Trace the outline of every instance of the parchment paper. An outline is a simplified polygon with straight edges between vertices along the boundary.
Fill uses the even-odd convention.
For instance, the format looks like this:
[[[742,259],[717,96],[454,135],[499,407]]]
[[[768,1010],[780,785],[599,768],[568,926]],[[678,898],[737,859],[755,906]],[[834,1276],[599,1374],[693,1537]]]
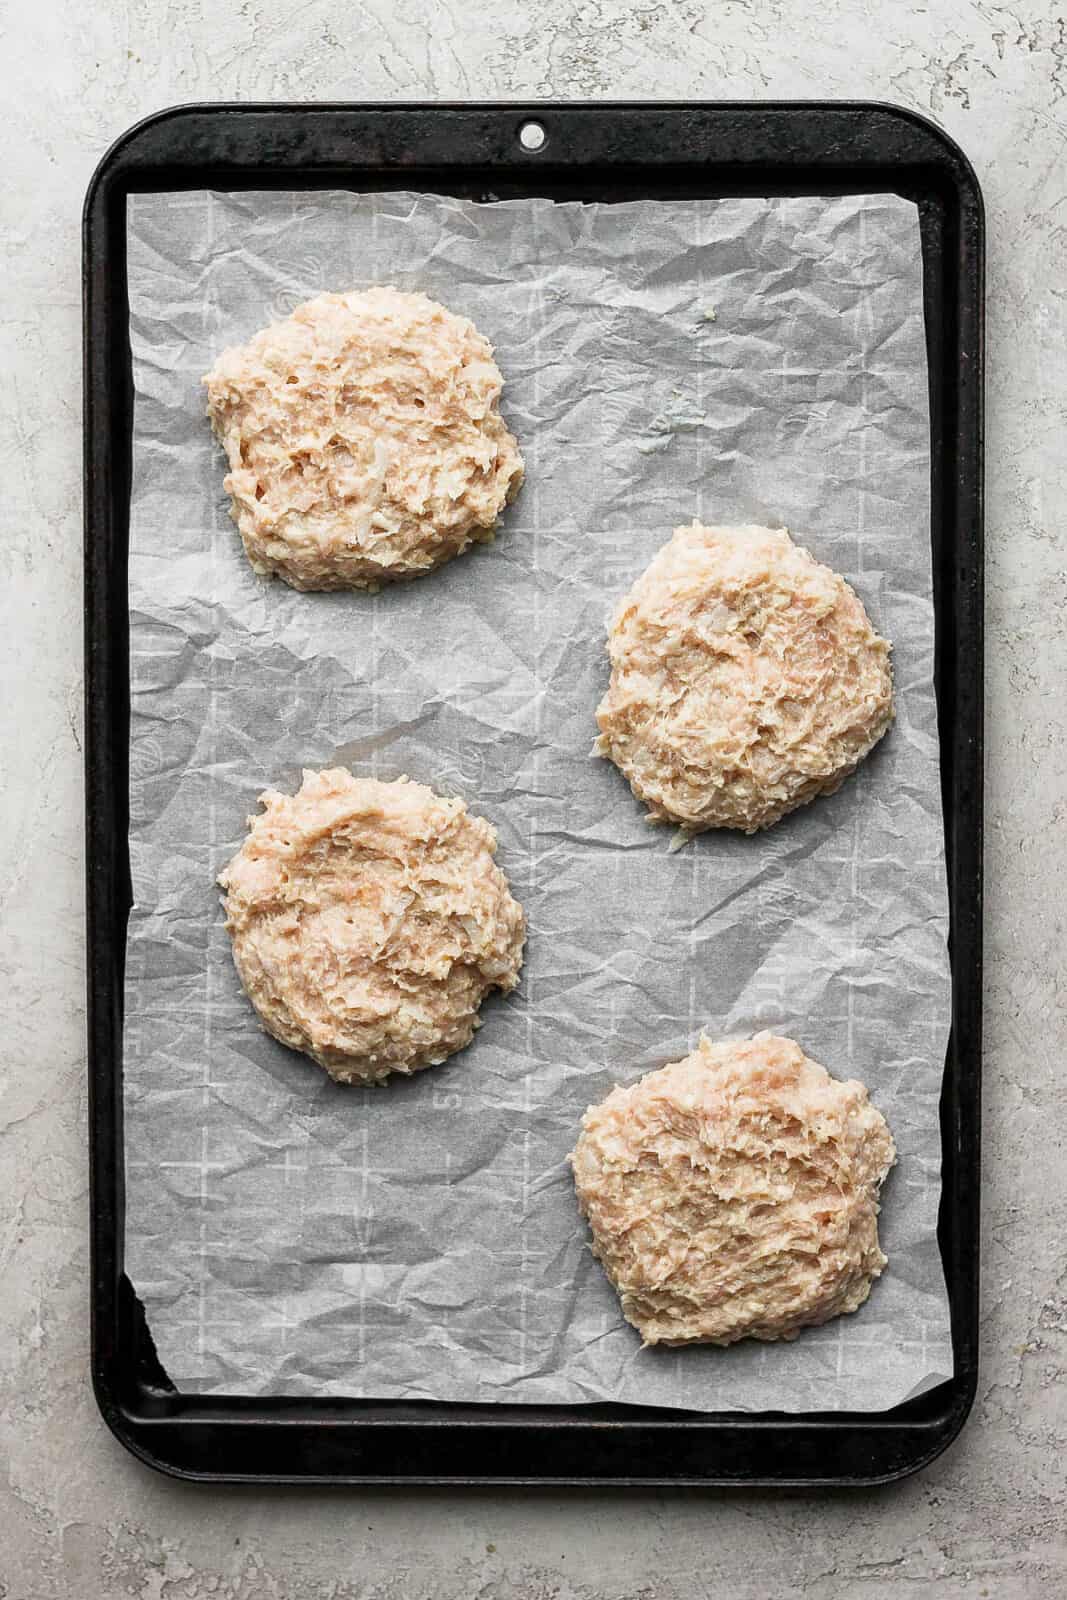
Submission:
[[[926,373],[917,210],[894,196],[582,205],[535,200],[479,205],[434,196],[200,192],[129,199],[129,280],[136,400],[130,566],[132,720],[130,849],[134,891],[125,986],[126,1262],[166,1370],[183,1391],[557,1402],[615,1400],[698,1409],[881,1409],[950,1375],[949,1319],[934,1229],[940,1190],[938,1104],[949,1017],[945,884],[932,669]],[[864,1310],[786,1345],[643,1351],[588,1249],[565,1161],[586,1105],[692,1047],[702,1025],[714,1036],[783,1030],[837,1074],[861,1076],[890,1122],[900,1157],[885,1191],[882,1231],[890,1265]],[[494,544],[381,595],[302,595],[252,575],[230,520],[199,381],[219,352],[321,290],[382,282],[422,290],[473,318],[497,348],[508,417],[526,455],[527,483]],[[499,829],[501,862],[529,916],[529,945],[521,989],[489,1004],[475,1044],[443,1066],[375,1091],[346,1090],[263,1034],[237,985],[215,885],[264,786],[296,787],[300,768],[344,763],[388,779],[403,773],[465,799]],[[588,757],[605,680],[604,617],[677,523],[693,518],[781,524],[852,581],[894,648],[899,720],[856,779],[760,837],[711,834],[672,854],[612,766]]]

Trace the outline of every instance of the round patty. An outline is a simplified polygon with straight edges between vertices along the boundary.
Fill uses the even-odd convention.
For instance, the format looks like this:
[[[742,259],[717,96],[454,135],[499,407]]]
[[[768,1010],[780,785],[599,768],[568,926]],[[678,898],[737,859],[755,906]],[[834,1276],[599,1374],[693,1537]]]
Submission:
[[[407,578],[434,568],[479,541],[490,540],[500,512],[521,486],[524,462],[497,409],[503,382],[490,345],[471,322],[422,295],[381,287],[359,292],[321,295],[254,336],[245,346],[224,351],[206,378],[209,416],[230,462],[225,484],[248,558],[257,573],[279,575],[298,590],[375,589],[384,581]]]
[[[618,766],[655,821],[673,821],[692,833],[723,827],[755,833],[810,800],[837,789],[887,730],[894,714],[889,645],[874,631],[863,605],[846,581],[793,543],[787,531],[754,527],[716,528],[695,524],[677,529],[616,610],[609,633],[610,683],[597,711],[600,734],[595,749]]]
[[[461,799],[444,799],[408,779],[388,783],[356,778],[343,769],[304,773],[302,786],[294,797],[269,790],[259,798],[264,813],[249,819],[249,836],[220,877],[235,962],[243,985],[266,1030],[286,1045],[307,1053],[337,1081],[367,1084],[439,1063],[468,1044],[480,1022],[478,1010],[490,989],[512,990],[522,965],[525,919],[493,857],[497,838],[489,822],[470,815]]]
[[[593,1249],[620,1297],[623,1313],[648,1345],[700,1342],[726,1345],[746,1337],[776,1341],[860,1307],[886,1263],[877,1236],[878,1192],[896,1154],[886,1123],[859,1082],[835,1080],[790,1040],[762,1032],[750,1041],[713,1044],[704,1036],[693,1054],[614,1092],[586,1113],[572,1161],[579,1204],[592,1229]]]

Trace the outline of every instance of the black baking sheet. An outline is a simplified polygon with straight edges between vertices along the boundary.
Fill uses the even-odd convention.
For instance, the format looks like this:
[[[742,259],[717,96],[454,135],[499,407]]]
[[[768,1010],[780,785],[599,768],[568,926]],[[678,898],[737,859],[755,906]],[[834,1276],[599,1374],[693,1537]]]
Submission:
[[[522,108],[231,110],[171,113],[134,135],[124,161],[141,168],[137,178],[114,154],[101,170],[87,210],[88,460],[110,474],[102,521],[89,483],[91,885],[105,847],[111,849],[110,898],[91,893],[94,1045],[102,998],[114,1009],[117,949],[99,972],[101,913],[120,945],[129,896],[124,872],[125,816],[99,813],[94,781],[111,762],[112,794],[125,793],[124,759],[128,704],[123,616],[115,615],[128,508],[129,358],[115,268],[100,282],[101,254],[125,249],[115,220],[129,188],[315,186],[437,189],[476,198],[505,194],[617,199],[639,196],[895,190],[919,201],[923,227],[933,428],[933,542],[938,618],[938,683],[953,925],[954,1031],[946,1071],[945,1110],[963,1109],[962,1079],[969,1072],[976,1139],[977,1043],[976,983],[961,1010],[961,958],[977,969],[978,831],[977,784],[956,783],[961,768],[976,772],[980,708],[964,691],[978,686],[979,642],[974,604],[979,573],[978,391],[972,387],[979,345],[981,241],[977,191],[959,154],[924,125],[880,107],[806,108],[538,108],[549,139],[536,157],[526,154],[517,138]],[[439,1454],[414,1476],[717,1478],[810,1476],[797,1468],[808,1428],[841,1453],[861,1437],[846,1419],[782,1421],[778,1448],[760,1464],[770,1421],[669,1418],[703,1446],[677,1474],[653,1453],[628,1454],[630,1471],[620,1472],[604,1452],[604,1411],[633,1444],[656,1424],[645,1408],[524,1409],[520,1418],[508,1406],[397,1406],[336,1401],[318,1406],[306,1461],[281,1475],[396,1476],[396,1452],[432,1417]],[[243,1416],[295,1428],[302,1408],[280,1400],[210,1404],[166,1395],[157,1371],[154,1384],[136,1377],[136,1306],[125,1292],[132,1323],[113,1345],[105,1410],[120,1384],[132,1394],[121,1432],[148,1430],[161,1464],[204,1470],[171,1448],[196,1449],[203,1417],[213,1413],[236,1442]],[[968,1204],[955,1186],[967,1141],[946,1142],[941,1244],[954,1310],[955,1379],[908,1408],[866,1420],[867,1440],[908,1438],[927,1455],[957,1422],[973,1371],[960,1318],[967,1250],[954,1254],[952,1234]],[[122,1306],[117,1229],[117,1035],[94,1061],[94,1115],[97,1140],[96,1249],[112,1266],[97,1282],[97,1350],[103,1323],[116,1331]],[[566,1428],[567,1460],[551,1449],[542,1468],[503,1470],[497,1444],[513,1426],[528,1452],[549,1419]],[[91,717],[100,709],[101,652],[112,670],[107,749],[98,747]],[[310,1445],[344,1439],[350,1466],[330,1471]],[[435,171],[412,168],[417,142],[436,128]],[[338,146],[360,128],[366,162],[354,156],[339,179]],[[866,1477],[902,1470],[920,1459],[915,1452],[905,1459],[868,1460]],[[294,170],[285,130],[322,159]],[[482,1468],[463,1460],[473,1427],[484,1439]],[[237,1444],[213,1470],[228,1475],[244,1472]],[[748,1432],[747,1472],[724,1452]],[[749,129],[745,163],[724,153],[728,144]],[[822,1463],[822,1477],[848,1477],[840,1454]],[[378,1466],[367,1455],[363,1430],[373,1413]],[[829,169],[814,151],[820,128],[836,161]],[[104,349],[91,338],[94,308],[108,330]],[[964,1063],[959,1054],[960,1030],[971,1024],[974,1044]],[[959,252],[970,228],[971,251],[958,254],[956,276],[945,270],[952,248]],[[159,1420],[149,1423],[145,1409],[154,1388]],[[961,929],[974,938],[966,959],[960,954]],[[975,347],[964,362],[968,315]],[[950,747],[961,730],[971,736],[961,751]],[[745,171],[762,138],[764,160]],[[94,629],[94,599],[108,626]],[[199,141],[202,156],[180,163]],[[970,446],[972,473],[959,473]],[[105,526],[118,537],[102,548]],[[440,1431],[443,1418],[463,1426]]]

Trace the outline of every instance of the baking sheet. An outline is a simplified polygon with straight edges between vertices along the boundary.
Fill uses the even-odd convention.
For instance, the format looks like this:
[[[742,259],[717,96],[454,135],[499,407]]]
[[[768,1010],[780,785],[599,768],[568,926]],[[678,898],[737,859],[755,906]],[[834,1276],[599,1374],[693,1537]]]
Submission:
[[[414,194],[191,192],[128,199],[130,323],[136,393],[129,577],[131,632],[130,915],[125,1018],[126,1264],[168,1375],[185,1392],[561,1403],[606,1399],[700,1410],[883,1410],[951,1374],[948,1308],[935,1234],[940,1185],[938,1107],[950,1004],[929,550],[929,435],[917,209],[894,196],[577,205],[528,200],[483,205]],[[885,1190],[881,1237],[891,1263],[863,1310],[786,1345],[643,1351],[588,1249],[565,1161],[586,1104],[691,1048],[702,1026],[715,1038],[769,1027],[791,1034],[836,1074],[862,1077],[891,1124],[900,1158]],[[527,482],[496,540],[431,576],[377,595],[301,595],[251,573],[230,520],[199,381],[218,353],[316,292],[381,282],[424,291],[473,318],[494,344],[506,382],[503,408],[526,456]],[[499,829],[500,861],[529,917],[529,944],[521,988],[488,1004],[474,1045],[439,1068],[379,1090],[345,1090],[261,1032],[237,984],[214,884],[264,786],[296,787],[301,767],[342,763],[386,779],[405,774],[464,798]],[[899,718],[888,737],[846,787],[753,839],[713,833],[672,854],[610,764],[590,759],[594,709],[607,681],[604,618],[676,524],[692,519],[780,523],[852,581],[894,648]]]

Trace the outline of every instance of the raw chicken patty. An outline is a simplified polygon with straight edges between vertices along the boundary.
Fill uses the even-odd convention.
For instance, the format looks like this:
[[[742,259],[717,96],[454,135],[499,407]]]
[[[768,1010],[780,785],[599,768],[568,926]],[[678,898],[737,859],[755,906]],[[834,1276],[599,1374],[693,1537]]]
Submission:
[[[835,791],[888,729],[894,713],[889,644],[874,631],[862,603],[844,579],[812,558],[784,529],[706,527],[696,522],[677,529],[615,611],[609,634],[610,684],[596,712],[600,733],[594,749],[619,767],[655,822],[674,821],[691,834],[716,827],[754,833],[815,797]]]
[[[713,1044],[703,1035],[694,1053],[612,1093],[587,1113],[571,1160],[579,1203],[592,1231],[593,1249],[620,1297],[623,1314],[648,1345],[705,1342],[724,1346],[748,1336],[767,1341],[794,1338],[799,1331],[860,1307],[886,1263],[877,1234],[878,1191],[896,1156],[892,1137],[861,1082],[835,1080],[790,1040],[762,1032],[749,1041]]]
[[[278,575],[299,590],[368,589],[430,570],[491,535],[499,515],[521,486],[524,466],[515,441],[497,410],[503,382],[490,345],[469,320],[419,294],[381,286],[360,292],[321,295],[254,336],[246,345],[224,351],[205,380],[211,422],[226,451],[230,469],[224,483],[248,558],[257,573]]]
[[[468,1044],[480,1022],[478,1010],[490,989],[512,990],[522,965],[525,919],[493,857],[497,839],[491,824],[470,814],[461,799],[444,799],[409,779],[381,783],[337,769],[305,774],[295,797],[269,790],[259,797],[264,813],[249,819],[249,836],[219,878],[235,962],[243,985],[266,1030],[283,1043],[308,1054],[338,1081],[369,1084],[439,1063]]]

